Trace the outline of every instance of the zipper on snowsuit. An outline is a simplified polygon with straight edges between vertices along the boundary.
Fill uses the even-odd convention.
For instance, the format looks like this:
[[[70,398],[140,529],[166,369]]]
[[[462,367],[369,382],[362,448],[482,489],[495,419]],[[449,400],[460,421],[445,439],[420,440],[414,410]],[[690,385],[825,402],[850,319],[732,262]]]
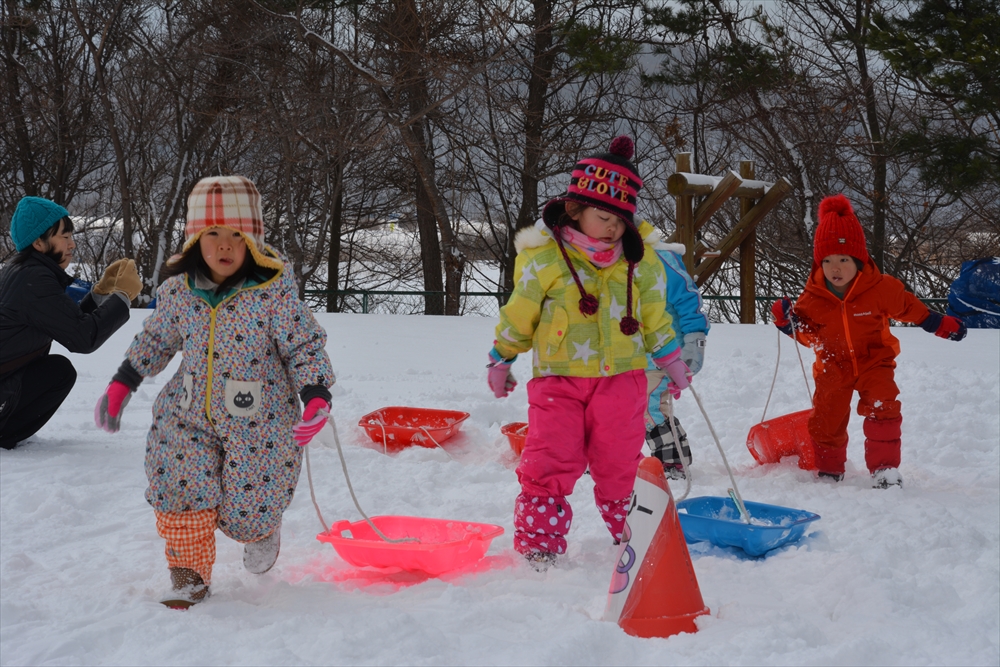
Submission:
[[[850,334],[849,325],[846,309],[847,300],[858,282],[857,277],[855,277],[850,289],[841,301],[841,310],[845,336],[852,363],[854,377],[858,377],[859,373],[856,355]]]

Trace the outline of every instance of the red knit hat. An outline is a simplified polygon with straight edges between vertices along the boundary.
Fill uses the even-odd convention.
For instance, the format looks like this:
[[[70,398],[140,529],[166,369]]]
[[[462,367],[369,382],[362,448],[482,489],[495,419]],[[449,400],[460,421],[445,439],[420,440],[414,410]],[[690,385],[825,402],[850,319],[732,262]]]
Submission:
[[[831,255],[848,255],[866,263],[869,259],[864,232],[856,216],[848,199],[841,194],[826,197],[819,203],[818,214],[819,223],[814,236],[814,260],[817,265],[821,265],[824,258]]]

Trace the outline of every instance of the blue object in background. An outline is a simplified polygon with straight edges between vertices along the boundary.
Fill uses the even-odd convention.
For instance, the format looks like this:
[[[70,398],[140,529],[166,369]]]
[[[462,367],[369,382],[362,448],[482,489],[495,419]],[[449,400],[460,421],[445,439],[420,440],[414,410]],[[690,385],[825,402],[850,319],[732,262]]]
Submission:
[[[750,525],[741,521],[736,505],[730,498],[706,496],[686,499],[676,504],[681,525],[686,541],[690,543],[706,541],[721,547],[739,547],[751,557],[759,557],[774,549],[800,539],[809,523],[818,520],[820,516],[811,512],[766,504],[743,501],[751,518]]]
[[[947,314],[961,318],[968,328],[1000,328],[1000,257],[989,257],[963,262],[959,277],[951,284],[949,292]]]
[[[66,293],[75,303],[79,304],[86,295],[91,291],[92,283],[78,279],[74,279],[73,283],[66,288]]]

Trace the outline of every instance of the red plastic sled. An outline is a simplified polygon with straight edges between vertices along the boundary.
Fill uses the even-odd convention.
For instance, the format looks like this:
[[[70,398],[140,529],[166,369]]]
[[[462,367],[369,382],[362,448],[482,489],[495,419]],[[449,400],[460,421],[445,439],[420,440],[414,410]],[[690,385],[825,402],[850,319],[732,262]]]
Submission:
[[[747,440],[747,447],[756,461],[761,464],[775,463],[785,456],[798,456],[798,467],[805,470],[815,470],[817,466],[814,447],[811,437],[808,432],[808,421],[813,409],[808,409],[761,422],[750,429]]]
[[[447,410],[393,406],[385,407],[365,415],[360,419],[359,424],[374,442],[383,445],[389,450],[397,450],[414,445],[433,448],[451,437],[461,428],[462,422],[471,415],[467,412]]]
[[[504,425],[501,429],[501,433],[508,438],[511,448],[518,457],[523,451],[528,430],[528,424],[523,422],[514,422]]]
[[[422,572],[434,577],[459,568],[473,564],[483,558],[492,540],[505,531],[501,526],[463,521],[402,516],[375,516],[370,519],[388,539],[415,538],[413,542],[385,543],[364,520],[352,523],[346,520],[335,522],[328,532],[317,535],[317,539],[332,545],[340,557],[352,565],[360,567],[393,568],[413,572]],[[349,531],[350,537],[343,535]]]

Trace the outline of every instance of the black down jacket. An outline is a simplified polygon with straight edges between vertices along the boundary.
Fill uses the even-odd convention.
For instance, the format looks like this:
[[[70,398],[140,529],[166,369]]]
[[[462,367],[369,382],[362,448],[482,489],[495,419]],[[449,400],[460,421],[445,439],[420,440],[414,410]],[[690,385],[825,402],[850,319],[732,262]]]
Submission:
[[[90,293],[77,305],[64,291],[73,280],[48,256],[35,252],[21,263],[9,264],[0,272],[0,377],[8,375],[37,357],[47,353],[52,341],[57,341],[71,352],[87,354],[96,350],[129,319],[130,309],[123,299],[116,296],[107,299],[99,307]]]

